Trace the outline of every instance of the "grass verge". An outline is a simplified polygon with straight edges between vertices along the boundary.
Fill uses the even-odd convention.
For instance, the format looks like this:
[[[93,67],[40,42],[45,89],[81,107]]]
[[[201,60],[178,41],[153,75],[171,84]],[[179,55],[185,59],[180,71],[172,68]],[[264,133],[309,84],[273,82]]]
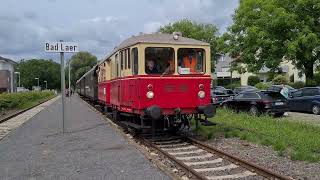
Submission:
[[[0,111],[13,110],[11,109],[19,110],[29,108],[33,106],[41,103],[55,96],[54,92],[50,91],[42,91],[40,92],[34,92],[14,93],[8,93],[0,94]]]
[[[199,134],[210,139],[216,137],[223,136],[227,138],[230,137],[235,137],[252,142],[273,147],[273,149],[277,151],[280,156],[287,155],[293,160],[300,160],[314,162],[320,162],[320,127],[300,122],[294,122],[281,118],[275,118],[265,115],[258,117],[251,116],[245,113],[237,113],[227,110],[219,109],[216,116],[209,121],[219,123],[215,126],[200,126],[199,130]]]

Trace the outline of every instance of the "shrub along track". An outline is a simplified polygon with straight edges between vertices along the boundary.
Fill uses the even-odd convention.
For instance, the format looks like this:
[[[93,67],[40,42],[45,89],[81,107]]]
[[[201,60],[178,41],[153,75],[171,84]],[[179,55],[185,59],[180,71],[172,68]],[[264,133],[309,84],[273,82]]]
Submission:
[[[276,179],[291,180],[292,178],[274,172],[239,158],[215,148],[207,145],[191,137],[182,135],[176,136],[167,136],[169,135],[162,136],[157,135],[150,138],[150,134],[134,134],[136,140],[158,152],[188,173],[192,175],[195,179],[209,180],[228,179]],[[109,113],[107,117],[128,132],[136,132],[133,130],[119,121],[115,122]],[[101,108],[89,102],[94,107],[101,112]]]
[[[21,110],[17,111],[17,112],[10,115],[4,118],[0,119],[0,124],[9,120],[29,110],[34,108],[35,107],[36,107],[56,97],[57,96],[53,96],[45,100],[43,100],[43,101],[28,108]]]

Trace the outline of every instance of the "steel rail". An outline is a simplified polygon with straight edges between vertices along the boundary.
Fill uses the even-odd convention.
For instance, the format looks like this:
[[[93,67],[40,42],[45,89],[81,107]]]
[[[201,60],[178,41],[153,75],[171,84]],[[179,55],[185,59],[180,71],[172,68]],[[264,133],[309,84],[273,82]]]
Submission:
[[[243,167],[254,172],[255,172],[260,175],[270,179],[271,179],[292,180],[293,178],[283,175],[277,173],[258,165],[252,163],[235,156],[225,152],[213,147],[208,145],[193,138],[189,137],[184,137],[188,140],[193,144],[197,146],[199,146],[204,149],[211,153],[216,154],[236,164],[238,164]]]
[[[146,139],[142,137],[139,138],[145,143],[151,147],[155,149],[162,154],[168,158],[173,161],[186,171],[190,173],[196,177],[197,179],[204,180],[209,180],[206,177],[196,171],[185,164],[181,161],[176,158],[165,151],[158,147],[153,143],[149,140]]]

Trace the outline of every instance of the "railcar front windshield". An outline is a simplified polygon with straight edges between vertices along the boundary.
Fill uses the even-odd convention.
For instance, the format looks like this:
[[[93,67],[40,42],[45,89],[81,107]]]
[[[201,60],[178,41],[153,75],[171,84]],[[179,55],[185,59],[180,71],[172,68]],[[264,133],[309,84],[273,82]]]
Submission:
[[[157,75],[173,74],[174,72],[175,67],[174,60],[174,49],[169,47],[147,47],[145,50],[145,73],[151,75]]]
[[[205,67],[205,53],[204,49],[196,48],[181,48],[179,49],[178,50],[178,73],[181,74],[202,74],[206,71],[204,71]]]

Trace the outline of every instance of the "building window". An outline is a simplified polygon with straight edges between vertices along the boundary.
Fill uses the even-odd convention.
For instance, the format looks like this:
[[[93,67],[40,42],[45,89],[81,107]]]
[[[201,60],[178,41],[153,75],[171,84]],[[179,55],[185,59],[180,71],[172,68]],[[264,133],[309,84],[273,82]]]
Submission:
[[[133,75],[137,75],[138,73],[138,50],[137,48],[133,48],[131,52],[132,56],[133,66]]]
[[[221,70],[221,72],[229,72],[230,71],[230,67],[222,67]]]
[[[219,59],[220,62],[224,62],[225,60],[225,56],[223,55],[221,55]]]

